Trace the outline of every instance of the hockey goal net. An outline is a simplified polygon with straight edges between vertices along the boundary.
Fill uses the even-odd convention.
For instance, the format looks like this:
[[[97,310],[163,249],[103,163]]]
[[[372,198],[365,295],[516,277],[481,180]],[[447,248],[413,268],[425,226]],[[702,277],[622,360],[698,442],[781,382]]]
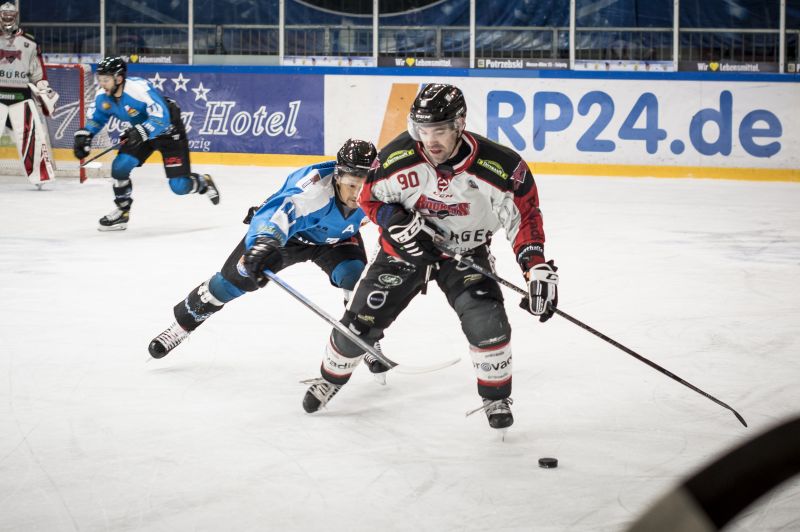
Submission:
[[[46,120],[49,132],[54,161],[56,166],[56,177],[79,177],[82,182],[87,178],[102,175],[99,169],[82,169],[79,162],[73,155],[72,151],[74,133],[85,126],[87,107],[93,102],[96,91],[96,85],[90,65],[81,64],[46,64],[47,75],[50,85],[60,96],[53,115]],[[0,175],[25,176],[21,165],[11,133],[7,128],[3,128],[3,133],[0,139]],[[104,130],[94,138],[92,146],[93,150],[110,146],[112,142]]]

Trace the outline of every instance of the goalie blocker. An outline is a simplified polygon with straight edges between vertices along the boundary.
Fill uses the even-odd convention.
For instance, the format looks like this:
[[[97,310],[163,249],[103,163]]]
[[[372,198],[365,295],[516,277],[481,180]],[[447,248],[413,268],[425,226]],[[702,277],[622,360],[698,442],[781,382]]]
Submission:
[[[28,179],[33,185],[40,187],[45,183],[53,180],[55,175],[55,164],[53,159],[49,136],[45,123],[36,105],[32,99],[27,99],[11,105],[0,103],[0,124],[10,124],[12,133],[25,174]]]

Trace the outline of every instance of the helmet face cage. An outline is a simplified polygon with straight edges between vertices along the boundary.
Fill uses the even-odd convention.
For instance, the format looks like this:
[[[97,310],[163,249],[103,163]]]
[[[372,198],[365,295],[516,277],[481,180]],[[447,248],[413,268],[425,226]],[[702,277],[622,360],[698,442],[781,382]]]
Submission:
[[[0,5],[0,26],[5,33],[14,33],[18,28],[18,12],[16,7],[12,2],[7,2]]]

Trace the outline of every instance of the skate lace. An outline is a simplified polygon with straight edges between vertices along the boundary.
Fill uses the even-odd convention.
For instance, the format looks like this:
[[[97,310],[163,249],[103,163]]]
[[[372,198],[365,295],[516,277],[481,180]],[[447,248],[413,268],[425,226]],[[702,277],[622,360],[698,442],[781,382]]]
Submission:
[[[467,412],[466,417],[480,411],[484,411],[488,417],[494,414],[510,414],[511,412],[510,406],[513,404],[513,399],[510,397],[498,400],[483,399],[483,406]]]
[[[324,406],[336,395],[342,386],[330,383],[321,378],[314,378],[301,381],[302,384],[309,384],[308,393],[311,393],[316,399],[320,401],[320,407]]]
[[[155,339],[160,343],[168,350],[170,350],[175,347],[188,337],[188,332],[186,331],[175,322],[166,330],[161,333]]]
[[[368,352],[364,356],[364,361],[367,365],[372,373],[386,372],[389,368],[374,355]],[[375,350],[382,354],[383,354],[382,348],[379,342],[375,342],[374,346]]]
[[[114,223],[120,221],[127,221],[129,211],[123,210],[119,208],[116,208],[110,212],[106,215],[104,217],[105,220],[110,223]]]

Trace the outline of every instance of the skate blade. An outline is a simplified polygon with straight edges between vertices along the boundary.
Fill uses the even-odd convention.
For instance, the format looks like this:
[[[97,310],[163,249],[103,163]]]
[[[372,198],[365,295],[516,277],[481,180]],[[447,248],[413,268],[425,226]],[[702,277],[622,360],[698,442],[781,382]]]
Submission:
[[[505,442],[506,440],[506,436],[508,432],[508,427],[504,427],[506,428],[496,429],[492,429],[496,431],[496,435],[498,439],[498,441]]]
[[[386,386],[387,382],[386,377],[386,373],[389,373],[387,372],[383,372],[381,373],[374,373],[372,374],[375,381],[375,382],[379,384],[379,385]]]
[[[119,231],[126,230],[127,226],[127,224],[115,224],[117,225],[107,226],[99,226],[98,225],[97,230],[101,232],[106,232]]]

